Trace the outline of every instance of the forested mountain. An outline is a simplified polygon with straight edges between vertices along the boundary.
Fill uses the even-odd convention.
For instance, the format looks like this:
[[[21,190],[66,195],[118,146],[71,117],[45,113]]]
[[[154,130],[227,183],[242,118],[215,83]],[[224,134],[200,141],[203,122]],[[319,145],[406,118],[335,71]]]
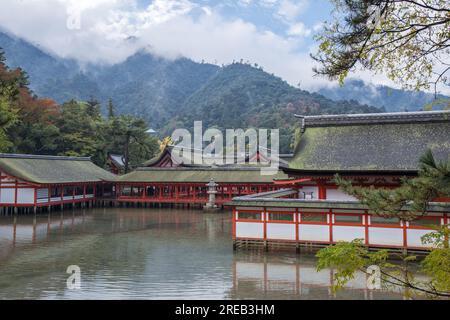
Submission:
[[[396,89],[386,86],[368,84],[361,80],[355,79],[348,79],[343,86],[322,88],[318,92],[329,98],[334,100],[347,99],[353,99],[363,104],[366,104],[386,109],[387,112],[408,111],[415,111],[427,109],[431,106],[438,109],[445,103],[444,100],[448,101],[450,97],[438,95],[436,100],[434,94],[420,91],[409,91]]]
[[[177,127],[190,128],[195,120],[202,120],[204,127],[216,126],[220,128],[242,128],[253,127],[273,129],[271,128],[280,128],[280,144],[283,152],[289,152],[293,130],[298,124],[298,120],[292,115],[297,114],[313,115],[318,114],[379,112],[382,110],[372,107],[362,105],[355,101],[333,101],[317,93],[311,93],[293,87],[281,79],[249,65],[239,63],[235,63],[219,70],[203,87],[188,98],[181,108],[177,116],[166,126],[170,131]]]
[[[215,65],[200,63],[184,58],[170,60],[152,55],[143,49],[124,61],[114,65],[86,65],[82,68],[73,60],[64,59],[48,53],[25,41],[5,33],[0,33],[0,47],[5,51],[8,67],[20,67],[26,71],[29,77],[30,87],[38,96],[50,98],[61,104],[72,99],[85,101],[95,99],[99,100],[103,106],[103,113],[106,114],[107,101],[111,98],[118,113],[136,115],[146,120],[151,127],[157,129],[162,135],[169,134],[176,127],[190,128],[195,120],[203,120],[204,127],[215,126],[220,128],[251,127],[281,128],[283,151],[288,151],[293,130],[297,122],[293,116],[294,113],[305,114],[358,113],[388,111],[417,110],[434,99],[430,94],[410,92],[383,87],[376,87],[357,80],[348,81],[344,87],[322,89],[317,93],[313,93],[293,87],[281,79],[264,71],[258,67],[246,64],[238,63],[220,67]]]
[[[180,108],[188,98],[203,86],[220,68],[210,64],[198,64],[188,59],[182,58],[175,60],[169,60],[153,56],[145,51],[141,51],[119,64],[107,67],[95,68],[90,77],[100,87],[100,99],[104,101],[111,97],[120,112],[143,116],[152,123],[152,127],[161,128],[172,118],[176,115]]]
[[[7,60],[7,64],[11,69],[20,68],[26,71],[33,90],[41,96],[50,97],[56,100],[63,101],[67,101],[67,96],[62,95],[63,90],[59,89],[55,91],[51,89],[57,82],[61,86],[61,80],[66,81],[76,76],[80,70],[77,62],[68,59],[64,59],[54,56],[27,42],[21,39],[5,33],[0,32],[0,47],[5,53]]]
[[[393,89],[385,86],[376,86],[353,79],[348,80],[343,87],[323,88],[317,91],[321,94],[311,94],[293,87],[280,79],[248,65],[236,64],[224,67],[196,62],[185,58],[170,60],[154,56],[142,50],[119,64],[109,66],[88,65],[82,68],[73,60],[59,58],[17,37],[0,32],[0,47],[4,50],[8,65],[13,68],[20,67],[28,73],[31,89],[40,96],[52,98],[60,103],[73,99],[87,100],[93,97],[101,101],[105,105],[109,98],[113,99],[118,112],[143,116],[154,128],[167,130],[177,123],[192,119],[199,116],[210,124],[208,118],[217,119],[213,123],[221,126],[228,125],[231,117],[234,123],[246,124],[249,113],[253,115],[249,124],[258,124],[266,118],[261,115],[255,117],[256,110],[261,114],[273,113],[273,108],[287,108],[287,104],[292,103],[296,112],[323,113],[355,112],[364,111],[363,105],[370,105],[390,111],[421,110],[435,98],[432,94]],[[234,119],[233,108],[239,108],[240,119]],[[355,100],[350,103],[341,102],[337,104],[332,101]],[[301,106],[308,106],[310,110],[300,110]],[[226,109],[229,114],[222,114]]]

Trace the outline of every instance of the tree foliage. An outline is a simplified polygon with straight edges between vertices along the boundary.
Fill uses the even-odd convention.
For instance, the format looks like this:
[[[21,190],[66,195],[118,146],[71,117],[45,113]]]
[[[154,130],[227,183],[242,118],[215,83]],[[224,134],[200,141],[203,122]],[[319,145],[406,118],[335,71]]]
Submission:
[[[108,143],[109,149],[113,152],[119,153],[124,155],[125,163],[125,174],[130,170],[130,164],[138,165],[149,159],[158,152],[158,143],[156,138],[151,136],[146,132],[148,128],[146,122],[142,119],[137,118],[127,115],[121,115],[117,117],[112,117],[109,121],[110,139]]]
[[[413,255],[399,255],[396,263],[389,259],[391,254],[386,250],[370,251],[363,243],[363,239],[356,239],[350,242],[339,242],[333,246],[329,246],[319,251],[316,255],[318,259],[317,266],[318,271],[328,268],[335,270],[333,278],[334,280],[332,289],[336,292],[346,286],[355,276],[359,272],[372,275],[367,269],[372,266],[378,267],[380,271],[380,282],[383,287],[402,287],[412,291],[404,291],[410,295],[415,294],[422,294],[432,297],[450,297],[450,249],[442,245],[436,247],[429,252],[419,265],[419,270],[414,270],[412,264],[417,265],[418,257]],[[445,234],[448,234],[449,230],[448,226],[443,226],[436,232],[430,233],[422,238],[428,237],[439,238],[441,243],[449,240],[444,240]],[[422,272],[428,276],[428,280],[422,280],[415,277],[415,274]]]
[[[422,243],[433,247],[420,264],[420,271],[426,274],[430,280],[425,282],[416,280],[408,268],[411,262],[416,262],[416,257],[411,255],[401,256],[402,264],[395,264],[388,261],[388,252],[384,250],[370,252],[360,239],[349,242],[342,242],[319,251],[317,255],[318,259],[318,270],[330,267],[337,269],[336,277],[335,290],[341,288],[353,278],[357,272],[365,272],[366,268],[372,265],[376,265],[381,268],[382,278],[386,283],[411,289],[416,292],[434,296],[443,296],[450,297],[450,255],[449,240],[450,230],[448,225],[435,226],[435,231],[429,233],[422,237]],[[429,150],[421,157],[418,177],[408,180],[404,180],[402,186],[396,189],[377,189],[373,187],[355,187],[348,181],[337,176],[335,180],[342,190],[358,198],[374,214],[389,217],[397,217],[403,220],[412,220],[427,214],[429,203],[439,197],[450,197],[450,162],[437,162]]]
[[[10,70],[5,64],[5,59],[0,51],[0,152],[78,156],[90,156],[97,165],[104,166],[109,152],[120,153],[128,153],[127,162],[137,165],[153,156],[158,146],[156,139],[151,137],[146,133],[147,125],[145,121],[133,116],[114,116],[114,107],[111,100],[108,107],[109,118],[103,118],[99,101],[92,97],[85,102],[71,100],[61,105],[50,99],[39,98],[29,89],[27,76],[25,72],[20,69]],[[129,136],[128,140],[123,137]]]
[[[318,52],[312,57],[321,64],[314,71],[318,74],[325,75],[332,79],[338,79],[342,82],[351,71],[358,67],[368,70],[385,73],[390,79],[401,84],[406,88],[419,90],[433,88],[437,91],[438,84],[450,85],[450,79],[448,75],[450,71],[450,5],[448,0],[333,0],[335,4],[334,21],[324,24],[324,30],[316,37],[320,43]]]
[[[191,128],[196,120],[202,119],[204,127],[218,126],[218,129],[233,128],[278,128],[280,132],[280,153],[291,153],[291,144],[295,128],[299,121],[292,114],[310,115],[329,114],[358,113],[374,113],[383,111],[372,106],[362,105],[355,101],[333,101],[319,94],[312,94],[308,92],[291,86],[286,82],[248,64],[234,63],[223,68],[214,76],[210,79],[206,85],[189,97],[181,107],[177,116],[172,119],[164,133],[169,135],[174,128]]]

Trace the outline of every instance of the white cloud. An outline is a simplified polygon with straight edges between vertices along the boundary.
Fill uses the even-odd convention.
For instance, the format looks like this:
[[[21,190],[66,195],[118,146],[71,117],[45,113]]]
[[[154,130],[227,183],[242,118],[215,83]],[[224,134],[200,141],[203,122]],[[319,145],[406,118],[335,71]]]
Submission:
[[[289,23],[294,21],[298,18],[300,14],[304,12],[308,5],[308,0],[299,0],[295,1],[287,0],[282,0],[279,6],[278,10],[276,14],[280,19],[285,20],[285,22]]]
[[[286,37],[269,31],[259,29],[253,24],[237,18],[224,18],[212,7],[197,5],[187,0],[156,0],[145,8],[139,8],[135,0],[25,0],[3,2],[0,14],[0,26],[60,56],[74,58],[82,62],[115,63],[122,61],[142,47],[149,47],[153,53],[169,58],[184,56],[197,61],[204,60],[211,63],[226,64],[234,60],[244,59],[259,64],[267,71],[283,78],[293,85],[300,83],[303,89],[311,89],[332,84],[326,79],[314,76],[312,70],[313,62],[308,53],[316,48],[299,48],[302,44],[298,37],[306,37],[321,27],[319,23],[310,29],[296,19],[304,9],[308,1],[290,1],[262,0],[257,3],[272,7],[291,19],[287,25]],[[81,12],[81,28],[77,30],[67,29],[68,9],[74,7]],[[358,72],[354,74],[375,83],[395,85],[383,76],[371,74],[367,72]],[[292,3],[296,6],[288,10]],[[131,36],[134,41],[127,41]],[[196,12],[195,19],[191,13]]]
[[[291,36],[306,37],[310,35],[311,34],[311,30],[305,26],[302,22],[297,22],[299,23],[292,24],[289,28],[287,32],[287,34]]]
[[[77,8],[81,10],[81,28],[77,30],[70,30],[66,27],[67,17],[67,8],[75,2],[70,0],[52,0],[40,1],[26,0],[22,2],[11,2],[4,5],[5,9],[0,12],[0,25],[29,40],[61,56],[75,58],[82,62],[116,63],[126,58],[141,47],[150,47],[153,53],[170,58],[185,56],[197,61],[204,60],[214,63],[225,64],[242,59],[257,63],[267,71],[282,77],[292,84],[302,83],[305,87],[313,83],[326,81],[322,79],[313,80],[310,61],[308,53],[298,53],[298,42],[275,34],[269,31],[260,30],[254,25],[239,19],[225,19],[212,8],[198,6],[186,0],[156,0],[144,10],[139,10],[135,2],[131,0],[121,0],[109,1],[103,0],[80,2]],[[297,35],[309,33],[306,28],[298,27],[291,30]],[[200,14],[194,19],[189,13],[195,9],[200,9]],[[134,41],[125,41],[131,36]],[[14,17],[22,17],[21,21]],[[52,23],[41,23],[45,21]]]
[[[242,6],[246,7],[252,4],[253,2],[253,0],[238,0],[238,4]]]

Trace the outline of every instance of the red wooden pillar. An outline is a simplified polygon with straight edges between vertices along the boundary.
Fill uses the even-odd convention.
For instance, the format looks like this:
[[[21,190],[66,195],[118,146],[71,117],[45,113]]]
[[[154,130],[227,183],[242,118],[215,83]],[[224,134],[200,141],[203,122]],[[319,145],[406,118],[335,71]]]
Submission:
[[[364,214],[365,230],[365,245],[368,246],[369,246],[369,215],[367,210],[366,209]]]
[[[237,208],[233,207],[232,214],[232,239],[235,240],[236,238],[236,209]]]
[[[326,193],[326,189],[325,185],[321,184],[320,183],[318,187],[319,193],[319,199],[321,200],[325,200],[327,197]]]
[[[333,243],[333,214],[332,209],[329,209],[329,237],[330,243]]]
[[[403,233],[403,247],[406,249],[408,245],[407,238],[407,221],[402,220],[401,223],[402,223]]]
[[[263,221],[263,238],[265,242],[267,239],[267,223],[268,215],[266,207],[263,208],[263,213],[262,217]]]
[[[15,181],[15,187],[14,206],[17,207],[18,197],[18,182],[16,178]]]

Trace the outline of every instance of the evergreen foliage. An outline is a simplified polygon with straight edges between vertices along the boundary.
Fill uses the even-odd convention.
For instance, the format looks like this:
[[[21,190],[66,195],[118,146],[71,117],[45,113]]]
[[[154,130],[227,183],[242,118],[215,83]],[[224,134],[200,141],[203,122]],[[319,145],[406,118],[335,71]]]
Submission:
[[[26,73],[20,69],[10,69],[6,66],[4,56],[0,52],[0,152],[7,152],[33,154],[79,156],[90,156],[95,163],[101,166],[105,166],[108,153],[127,154],[127,165],[137,165],[154,156],[158,148],[157,139],[145,133],[148,127],[146,122],[140,118],[129,116],[115,116],[112,101],[108,104],[109,118],[102,117],[101,103],[92,97],[85,102],[71,100],[61,105],[50,99],[42,99],[35,96],[28,86],[28,79]]]
[[[374,265],[380,267],[382,280],[387,284],[409,288],[416,293],[437,296],[450,297],[450,255],[449,240],[450,230],[448,225],[436,226],[434,231],[422,237],[422,242],[433,247],[420,264],[421,270],[431,279],[426,282],[415,279],[409,267],[410,263],[418,259],[412,255],[401,255],[403,263],[392,263],[387,260],[390,254],[385,250],[370,252],[360,238],[350,242],[339,242],[338,244],[321,249],[317,254],[318,262],[317,266],[318,270],[331,267],[336,269],[334,289],[337,290],[343,287],[354,277],[357,272],[365,272],[369,266]],[[403,182],[402,186],[396,189],[379,189],[353,186],[350,182],[337,176],[336,182],[342,190],[356,197],[363,203],[367,205],[372,213],[386,217],[397,217],[406,221],[416,219],[427,214],[427,209],[430,202],[439,197],[450,197],[450,161],[440,163],[434,160],[433,154],[429,151],[421,157],[421,165],[418,177]]]

